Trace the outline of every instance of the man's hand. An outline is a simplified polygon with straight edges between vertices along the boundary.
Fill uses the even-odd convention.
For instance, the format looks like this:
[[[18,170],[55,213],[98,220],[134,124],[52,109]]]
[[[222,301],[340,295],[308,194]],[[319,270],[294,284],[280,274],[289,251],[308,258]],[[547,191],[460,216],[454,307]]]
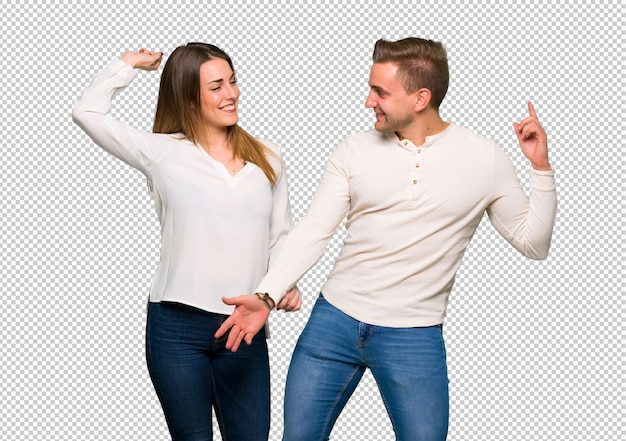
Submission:
[[[225,347],[233,352],[237,351],[242,341],[251,344],[253,338],[264,326],[270,312],[265,303],[258,298],[255,294],[249,294],[230,298],[223,297],[222,300],[225,304],[235,306],[235,309],[229,317],[220,327],[215,334],[215,338],[220,338],[230,330]],[[299,310],[302,304],[301,294],[297,287],[293,287],[281,300],[277,306],[278,311],[281,309],[287,312],[291,312]]]
[[[138,52],[128,51],[121,56],[122,61],[128,64],[134,68],[136,68],[149,71],[158,69],[162,60],[163,52],[152,52],[142,48]]]
[[[548,160],[547,137],[546,133],[538,121],[537,115],[531,102],[528,102],[528,108],[530,115],[518,123],[514,123],[514,128],[521,148],[523,153],[530,161],[534,170],[552,170]]]
[[[253,337],[262,329],[269,315],[270,311],[263,301],[253,294],[249,294],[230,298],[223,297],[222,300],[225,304],[235,306],[235,309],[229,317],[220,327],[215,334],[215,338],[220,338],[230,330],[227,340],[226,348],[236,353],[243,339],[249,345],[252,341]]]

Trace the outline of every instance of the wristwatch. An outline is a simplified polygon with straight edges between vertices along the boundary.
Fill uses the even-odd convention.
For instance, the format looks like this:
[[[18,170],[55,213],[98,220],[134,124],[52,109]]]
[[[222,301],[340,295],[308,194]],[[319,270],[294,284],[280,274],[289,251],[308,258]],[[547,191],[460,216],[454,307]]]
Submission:
[[[270,311],[274,308],[275,304],[273,300],[269,295],[269,293],[262,293],[258,292],[254,294],[262,301],[263,301]],[[272,305],[271,303],[270,305],[270,301],[274,304]]]

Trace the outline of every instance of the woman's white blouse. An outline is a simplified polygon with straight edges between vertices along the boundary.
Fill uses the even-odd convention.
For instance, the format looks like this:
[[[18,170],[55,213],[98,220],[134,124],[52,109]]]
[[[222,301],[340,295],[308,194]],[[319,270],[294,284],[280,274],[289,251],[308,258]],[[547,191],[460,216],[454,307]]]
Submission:
[[[233,308],[222,303],[221,298],[253,292],[267,271],[269,264],[291,227],[291,218],[285,169],[277,147],[271,143],[263,142],[275,155],[267,155],[278,177],[273,187],[261,169],[249,162],[233,177],[221,162],[215,160],[202,149],[177,135],[156,134],[138,131],[113,118],[110,111],[112,98],[128,86],[136,74],[134,69],[119,59],[115,60],[95,77],[74,105],[73,120],[103,149],[142,172],[146,176],[161,226],[161,241],[160,260],[153,280],[150,297],[151,302],[170,301],[182,303],[216,313],[230,314]]]

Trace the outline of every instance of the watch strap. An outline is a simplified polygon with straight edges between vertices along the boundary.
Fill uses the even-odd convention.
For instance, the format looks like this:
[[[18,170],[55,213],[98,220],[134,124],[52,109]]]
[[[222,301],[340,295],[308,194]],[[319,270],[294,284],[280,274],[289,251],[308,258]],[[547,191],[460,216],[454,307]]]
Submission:
[[[271,297],[270,298],[269,293],[262,293],[258,292],[254,294],[260,299],[260,300],[264,302],[267,307],[270,311],[275,307],[275,303]],[[272,304],[269,304],[271,300]]]

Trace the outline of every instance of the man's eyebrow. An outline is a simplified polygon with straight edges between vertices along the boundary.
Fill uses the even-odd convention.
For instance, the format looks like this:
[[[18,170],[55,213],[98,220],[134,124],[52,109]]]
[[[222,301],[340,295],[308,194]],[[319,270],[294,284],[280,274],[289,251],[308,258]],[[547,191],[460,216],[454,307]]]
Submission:
[[[383,88],[379,86],[373,85],[369,83],[368,84],[371,89],[373,89],[378,92],[385,92],[387,91]]]

